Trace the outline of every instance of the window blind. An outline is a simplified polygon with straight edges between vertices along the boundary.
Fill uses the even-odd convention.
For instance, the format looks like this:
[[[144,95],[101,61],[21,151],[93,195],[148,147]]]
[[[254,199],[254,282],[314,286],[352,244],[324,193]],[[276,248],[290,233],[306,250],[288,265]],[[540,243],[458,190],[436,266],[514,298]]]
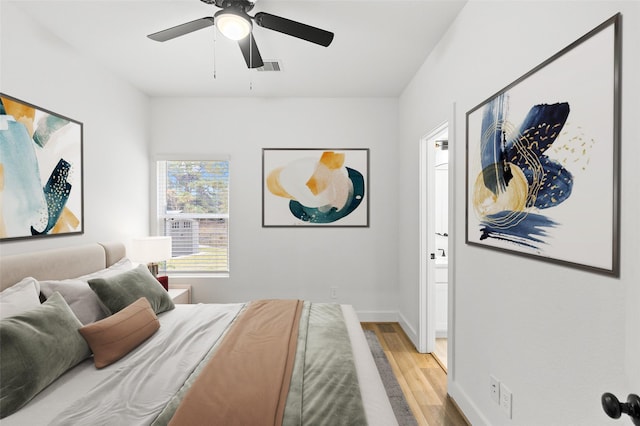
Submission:
[[[229,271],[229,162],[220,160],[163,160],[157,162],[157,213],[158,235],[172,236],[172,258],[160,269],[166,273],[212,273]]]

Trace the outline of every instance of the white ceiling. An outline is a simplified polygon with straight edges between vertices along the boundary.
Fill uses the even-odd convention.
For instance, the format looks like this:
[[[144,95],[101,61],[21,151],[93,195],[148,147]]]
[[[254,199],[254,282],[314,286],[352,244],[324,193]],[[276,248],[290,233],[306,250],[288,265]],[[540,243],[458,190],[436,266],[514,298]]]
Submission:
[[[335,32],[334,42],[326,48],[254,25],[254,35],[263,59],[281,61],[282,71],[278,73],[248,70],[236,42],[226,39],[211,27],[162,43],[150,40],[146,35],[183,23],[215,14],[220,9],[197,0],[36,0],[2,0],[13,3],[64,42],[96,61],[150,96],[260,96],[359,97],[398,96],[445,32],[467,0],[258,0],[250,15],[262,11]]]

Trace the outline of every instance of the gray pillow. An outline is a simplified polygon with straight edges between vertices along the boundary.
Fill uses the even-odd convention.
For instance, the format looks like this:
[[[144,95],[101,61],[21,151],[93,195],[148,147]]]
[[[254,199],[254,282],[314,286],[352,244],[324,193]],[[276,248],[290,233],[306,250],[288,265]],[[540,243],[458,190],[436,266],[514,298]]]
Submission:
[[[118,312],[137,300],[141,297],[147,298],[153,310],[157,314],[173,309],[175,306],[167,291],[162,286],[155,277],[151,274],[146,266],[142,264],[131,270],[111,277],[99,278],[95,278],[88,281],[89,285],[98,296],[104,305],[114,314]]]
[[[42,390],[68,370],[91,355],[89,347],[78,330],[82,325],[59,293],[54,293],[48,300],[38,307],[0,321],[0,340],[2,347],[2,355],[0,359],[0,376],[2,380],[0,386],[0,418],[4,418],[18,410]]]
[[[48,298],[55,292],[59,292],[63,297],[80,322],[84,325],[106,318],[109,314],[95,293],[89,286],[87,282],[76,279],[69,279],[67,280],[56,281],[50,280],[44,281],[40,281],[40,290],[44,296]]]
[[[94,278],[103,278],[115,275],[133,269],[134,266],[128,258],[124,258],[107,268],[93,273],[72,279],[60,280],[52,280],[40,281],[40,290],[46,298],[50,297],[56,291],[60,292],[67,303],[78,319],[85,325],[105,318],[109,315],[109,311],[102,303],[95,293],[89,286],[87,280]]]

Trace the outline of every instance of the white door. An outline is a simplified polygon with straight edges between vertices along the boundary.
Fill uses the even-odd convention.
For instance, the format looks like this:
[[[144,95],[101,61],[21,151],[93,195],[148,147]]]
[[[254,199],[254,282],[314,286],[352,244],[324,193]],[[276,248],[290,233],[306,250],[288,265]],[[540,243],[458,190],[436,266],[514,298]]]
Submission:
[[[443,151],[442,146],[444,141],[448,141],[448,125],[446,121],[420,140],[420,255],[419,322],[419,343],[418,352],[434,352],[438,317],[438,300],[446,306],[448,302],[442,298],[444,294],[441,287],[439,292],[436,283],[436,262],[441,263],[444,257],[448,257],[448,245],[442,253],[438,248],[443,248],[442,244],[448,237],[448,231],[444,229],[448,223],[448,213],[443,217],[436,218],[438,210],[441,206],[437,206],[436,168],[438,161],[442,162],[442,156],[438,151]],[[440,315],[448,315],[445,307],[443,313],[441,309]]]

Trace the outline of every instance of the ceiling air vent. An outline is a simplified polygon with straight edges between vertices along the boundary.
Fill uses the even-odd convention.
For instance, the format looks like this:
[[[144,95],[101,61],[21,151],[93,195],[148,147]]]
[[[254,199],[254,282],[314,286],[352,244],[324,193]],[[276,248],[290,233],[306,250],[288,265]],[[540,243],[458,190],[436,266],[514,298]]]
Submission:
[[[263,60],[264,64],[262,67],[258,67],[257,70],[260,71],[266,71],[279,72],[281,71],[281,67],[280,63],[276,60],[277,61],[264,61]]]

